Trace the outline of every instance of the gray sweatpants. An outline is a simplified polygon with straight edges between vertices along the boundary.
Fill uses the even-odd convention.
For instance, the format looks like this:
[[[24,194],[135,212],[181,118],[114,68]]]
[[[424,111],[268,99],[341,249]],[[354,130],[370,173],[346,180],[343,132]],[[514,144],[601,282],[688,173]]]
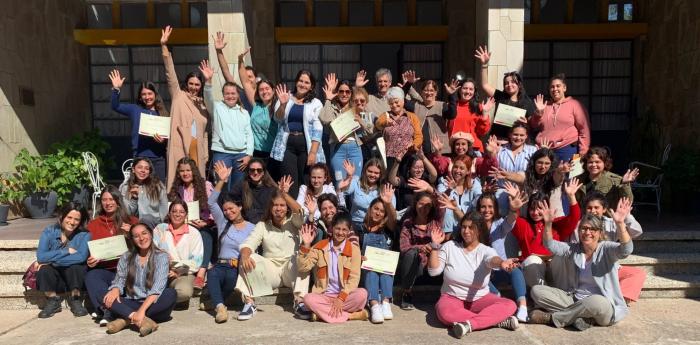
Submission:
[[[559,328],[573,324],[577,318],[585,318],[594,320],[599,326],[611,326],[614,312],[613,305],[603,295],[593,295],[575,302],[573,295],[562,290],[552,287],[544,285],[537,285],[531,288],[530,295],[534,302],[536,307],[544,309],[552,313],[552,320],[555,326]]]

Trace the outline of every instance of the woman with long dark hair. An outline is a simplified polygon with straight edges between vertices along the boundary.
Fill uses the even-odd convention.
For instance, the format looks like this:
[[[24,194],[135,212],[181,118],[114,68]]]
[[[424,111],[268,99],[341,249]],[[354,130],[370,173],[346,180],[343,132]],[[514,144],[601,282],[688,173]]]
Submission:
[[[153,166],[148,158],[139,157],[135,159],[132,164],[132,172],[128,180],[120,186],[120,191],[127,204],[127,209],[130,215],[138,216],[140,221],[148,224],[152,224],[156,225],[164,220],[168,212],[167,207],[168,200],[165,186],[153,172]]]
[[[246,177],[233,186],[230,193],[234,198],[242,201],[244,218],[251,223],[256,224],[263,218],[265,210],[271,199],[277,190],[277,185],[271,177],[262,160],[254,157],[249,163],[246,172]]]
[[[160,135],[148,136],[139,134],[140,122],[142,114],[158,116],[168,116],[169,114],[161,97],[158,92],[154,83],[150,81],[142,82],[139,86],[138,93],[139,97],[135,104],[120,103],[119,101],[122,87],[127,77],[122,77],[118,69],[115,69],[110,72],[109,77],[112,83],[111,106],[112,110],[129,117],[131,121],[131,141],[133,157],[148,157],[153,163],[155,172],[162,181],[166,180],[166,139],[159,136]]]
[[[130,228],[130,239],[132,243],[132,249],[120,257],[117,268],[117,274],[102,301],[105,307],[118,317],[107,324],[107,334],[114,334],[132,324],[139,328],[140,336],[145,336],[157,330],[159,322],[167,321],[176,302],[176,293],[174,289],[167,288],[169,267],[169,258],[167,253],[160,250],[153,242],[153,231],[147,224],[139,223]]]
[[[474,139],[473,147],[475,151],[483,152],[484,146],[481,140],[488,132],[491,127],[491,122],[487,112],[494,106],[494,99],[490,97],[479,103],[475,80],[471,78],[467,78],[458,85],[457,95],[456,112],[455,118],[449,123],[449,139],[455,134],[461,132],[471,134]],[[447,140],[440,139],[444,142]]]
[[[309,70],[300,70],[295,79],[295,86],[291,93],[287,92],[286,84],[278,84],[276,90],[278,100],[275,104],[275,119],[280,126],[271,153],[272,158],[281,163],[281,176],[291,176],[294,183],[290,192],[291,196],[295,198],[298,193],[298,187],[304,183],[308,172],[308,167],[318,162],[325,163],[325,157],[321,143],[323,131],[323,127],[319,119],[322,103],[315,96],[316,79]]]
[[[61,298],[56,293],[68,292],[70,296],[68,301],[72,314],[77,317],[84,316],[89,312],[83,307],[83,299],[81,295],[86,271],[86,260],[89,254],[87,242],[91,239],[89,231],[84,230],[83,226],[88,218],[87,212],[82,206],[69,202],[61,208],[57,223],[48,226],[41,234],[36,254],[38,269],[36,280],[38,290],[43,292],[48,299],[38,318],[48,318],[61,311]]]
[[[176,164],[182,157],[191,157],[196,163],[201,176],[205,176],[205,166],[208,160],[209,145],[208,141],[207,126],[209,118],[209,113],[204,102],[203,95],[204,84],[213,77],[213,71],[206,60],[202,61],[199,71],[189,73],[181,85],[178,79],[172,57],[167,45],[172,29],[169,25],[162,30],[162,35],[160,41],[165,68],[169,91],[171,96],[171,124],[170,137],[168,143],[168,172],[167,185],[171,186],[177,170]]]
[[[355,166],[347,160],[344,164],[346,172],[346,178],[339,183],[338,190],[345,193],[350,199],[350,208],[354,231],[357,231],[362,228],[362,224],[371,201],[379,197],[395,206],[396,198],[394,194],[394,187],[389,183],[384,183],[386,171],[381,161],[375,157],[367,161],[364,166],[363,171],[360,177],[354,177]]]
[[[566,210],[568,213],[568,207],[563,203],[562,186],[568,166],[568,165],[558,160],[553,150],[545,147],[534,152],[530,158],[525,173],[525,177],[523,185],[523,190],[530,196],[537,193],[543,194],[549,202],[550,208],[555,209],[558,217],[564,215]]]

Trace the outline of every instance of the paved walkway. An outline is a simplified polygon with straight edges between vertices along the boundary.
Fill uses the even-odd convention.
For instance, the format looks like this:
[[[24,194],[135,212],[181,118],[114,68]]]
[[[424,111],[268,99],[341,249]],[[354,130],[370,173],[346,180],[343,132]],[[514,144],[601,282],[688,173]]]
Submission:
[[[74,318],[67,309],[50,319],[40,320],[35,318],[37,310],[17,311],[0,311],[0,344],[132,344],[136,341],[140,344],[267,344],[319,344],[441,344],[458,342],[447,331],[436,322],[431,306],[426,306],[421,310],[406,312],[395,309],[395,319],[382,325],[374,325],[368,322],[355,321],[340,325],[330,325],[318,322],[314,323],[295,319],[280,306],[263,306],[253,320],[242,322],[233,320],[223,324],[215,324],[212,317],[203,312],[192,310],[175,312],[173,320],[162,324],[157,332],[143,339],[138,339],[138,333],[127,330],[115,335],[107,335],[104,328],[97,327],[88,317]],[[700,344],[700,301],[680,299],[644,300],[633,307],[631,315],[614,327],[596,327],[583,332],[557,329],[541,325],[525,325],[514,331],[491,329],[468,334],[461,342],[473,344],[686,344]]]

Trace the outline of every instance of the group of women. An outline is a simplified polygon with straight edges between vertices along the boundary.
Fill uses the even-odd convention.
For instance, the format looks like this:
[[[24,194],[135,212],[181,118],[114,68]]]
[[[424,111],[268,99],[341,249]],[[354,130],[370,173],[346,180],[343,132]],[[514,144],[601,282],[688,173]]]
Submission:
[[[212,67],[205,61],[179,85],[167,45],[172,29],[165,27],[161,40],[172,105],[169,113],[172,125],[169,138],[138,135],[140,113],[168,116],[152,83],[142,83],[138,105],[119,104],[119,90],[124,80],[116,69],[111,74],[114,109],[131,117],[133,126],[134,170],[120,188],[109,186],[102,191],[99,216],[89,221],[79,205],[69,204],[62,209],[58,223],[44,230],[37,253],[38,287],[48,297],[40,317],[49,317],[61,310],[59,292],[69,292],[70,309],[77,317],[88,313],[81,301],[86,289],[96,319],[112,334],[133,325],[143,336],[152,333],[178,307],[186,308],[195,290],[206,289],[200,308],[214,310],[217,324],[229,320],[226,299],[239,290],[244,305],[236,319],[253,319],[260,287],[250,282],[263,275],[270,289],[289,286],[294,294],[294,313],[300,318],[333,323],[369,319],[373,324],[392,319],[394,303],[404,310],[413,310],[414,284],[442,278],[441,295],[435,306],[436,316],[460,338],[469,332],[492,327],[516,329],[521,321],[580,329],[617,323],[628,313],[627,305],[639,297],[645,272],[616,263],[632,252],[631,238],[641,235],[641,228],[631,215],[631,183],[637,176],[636,170],[620,176],[611,172],[612,160],[607,149],[590,146],[587,114],[578,101],[566,95],[566,79],[561,75],[551,78],[549,99],[528,97],[518,72],[507,73],[503,79],[504,90],[497,90],[487,83],[489,51],[481,46],[474,55],[482,64],[481,84],[469,78],[444,84],[446,100],[438,102],[436,81],[421,81],[414,71],[403,72],[401,86],[392,86],[391,72],[383,68],[376,72],[378,94],[371,95],[364,89],[366,72],[358,72],[355,82],[341,81],[332,73],[325,77],[325,103],[316,98],[316,79],[310,71],[300,70],[292,90],[258,76],[242,62],[249,49],[238,57],[241,86],[236,84],[223,53],[225,37],[219,32],[213,42],[226,83],[222,87],[223,101],[215,101],[211,91]],[[396,274],[361,269],[368,247],[401,252]],[[87,241],[124,235],[130,249],[118,258],[104,261],[90,255]],[[524,109],[526,115],[510,127],[492,125],[489,112],[503,104]],[[353,133],[334,133],[331,123],[343,115],[357,122]],[[573,177],[571,159],[580,154],[585,172]],[[502,297],[499,291],[511,285],[514,299]],[[394,285],[398,285],[400,300],[394,298]],[[215,184],[206,179],[208,169]]]

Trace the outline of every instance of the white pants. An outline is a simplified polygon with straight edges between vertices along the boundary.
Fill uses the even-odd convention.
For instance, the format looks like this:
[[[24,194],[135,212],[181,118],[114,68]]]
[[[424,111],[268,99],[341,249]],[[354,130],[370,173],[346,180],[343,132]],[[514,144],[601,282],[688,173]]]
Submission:
[[[301,300],[308,291],[309,287],[309,273],[298,275],[296,255],[288,260],[283,262],[274,261],[254,253],[250,255],[259,265],[263,263],[266,279],[270,284],[272,289],[283,287],[287,287],[292,288],[296,300]],[[235,289],[240,291],[244,298],[251,295],[250,291],[243,278],[240,276],[238,277]],[[239,275],[242,268],[240,266]]]

